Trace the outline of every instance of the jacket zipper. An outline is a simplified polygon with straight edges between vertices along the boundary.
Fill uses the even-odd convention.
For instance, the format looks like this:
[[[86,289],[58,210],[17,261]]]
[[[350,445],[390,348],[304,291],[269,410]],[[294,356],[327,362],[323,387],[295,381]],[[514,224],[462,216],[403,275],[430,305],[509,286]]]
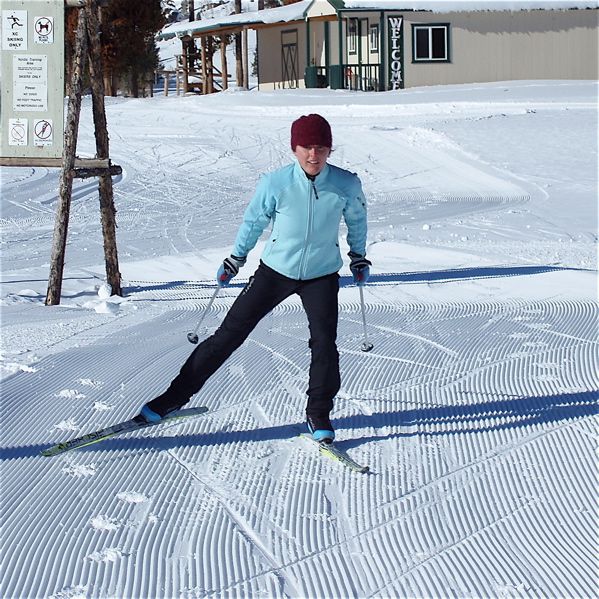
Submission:
[[[304,244],[304,250],[301,262],[300,263],[300,269],[299,276],[300,280],[304,280],[305,271],[305,267],[306,257],[308,253],[308,242],[310,235],[312,227],[313,213],[313,199],[312,190],[314,191],[314,194],[317,200],[318,196],[316,189],[314,181],[311,181],[311,185],[312,189],[309,189],[308,221],[307,226]]]
[[[311,180],[312,188],[313,189],[316,200],[320,199],[319,198],[315,184],[315,181],[313,180]]]

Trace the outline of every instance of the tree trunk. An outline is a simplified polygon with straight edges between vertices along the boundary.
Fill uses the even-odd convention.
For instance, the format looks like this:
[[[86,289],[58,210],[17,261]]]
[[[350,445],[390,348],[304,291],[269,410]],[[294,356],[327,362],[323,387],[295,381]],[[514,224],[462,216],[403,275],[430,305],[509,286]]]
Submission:
[[[132,67],[130,77],[130,87],[131,95],[135,98],[139,98],[139,73],[137,67]]]
[[[237,32],[239,33],[235,33],[235,45],[236,67],[236,74],[237,86],[242,89],[244,80],[243,71],[243,61],[242,38],[241,32]],[[242,13],[241,0],[235,0],[234,8],[236,14]]]
[[[72,77],[69,95],[65,133],[63,163],[60,175],[59,188],[59,202],[57,207],[49,276],[46,305],[56,305],[60,304],[68,228],[78,131],[82,91],[82,78],[87,52],[86,15],[81,11],[78,24],[76,36],[72,70]]]
[[[202,94],[208,94],[208,82],[206,48],[206,37],[202,36],[200,39],[201,72],[202,88]]]
[[[221,60],[222,80],[222,84],[223,90],[228,90],[228,70],[227,65],[226,44],[223,37],[221,37],[220,47],[221,51]]]
[[[242,34],[242,46],[243,68],[243,89],[248,90],[249,88],[249,60],[248,37],[248,33],[247,28],[244,28]]]
[[[235,44],[236,66],[236,76],[237,86],[242,89],[243,86],[243,59],[242,40],[242,36],[240,32],[235,34]]]
[[[207,38],[207,44],[206,53],[207,65],[208,87],[208,93],[214,93],[214,78],[213,57],[214,53],[213,38],[210,34]]]
[[[189,22],[195,21],[195,0],[188,0],[189,16]]]
[[[109,139],[106,120],[102,71],[100,32],[97,10],[95,3],[88,0],[85,10],[88,22],[89,60],[89,67],[92,90],[92,105],[96,144],[96,154],[98,159],[109,159]],[[111,287],[113,295],[122,295],[116,238],[116,210],[114,205],[112,177],[107,170],[99,178],[99,188],[100,210],[103,235],[107,282]]]

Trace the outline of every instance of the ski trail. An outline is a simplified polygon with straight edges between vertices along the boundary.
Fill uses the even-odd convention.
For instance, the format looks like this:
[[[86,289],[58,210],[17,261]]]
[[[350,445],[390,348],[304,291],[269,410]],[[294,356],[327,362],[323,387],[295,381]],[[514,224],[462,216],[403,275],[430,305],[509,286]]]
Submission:
[[[543,129],[561,122],[559,144],[570,136],[574,148],[594,147],[588,120],[593,103],[570,100],[574,84],[559,84],[557,102],[504,101],[519,90],[500,85],[501,102],[447,102],[454,90],[409,92],[395,105],[374,94],[372,106],[312,89],[303,105],[258,105],[251,95],[222,95],[223,106],[195,97],[109,101],[117,139],[116,155],[127,171],[117,187],[119,249],[131,274],[126,300],[115,315],[97,314],[84,304],[96,294],[90,272],[101,273],[102,252],[95,205],[85,184],[74,195],[65,307],[42,306],[57,174],[34,170],[11,171],[2,228],[9,294],[3,296],[2,467],[3,534],[0,561],[2,597],[157,597],[325,597],[330,598],[595,597],[596,593],[596,448],[598,417],[597,306],[593,275],[595,230],[580,217],[561,208],[565,198],[588,213],[593,185],[592,152],[564,152],[547,167],[550,144],[526,144],[526,134],[542,142],[555,138]],[[333,161],[359,171],[369,202],[371,252],[380,278],[373,277],[367,320],[375,351],[361,353],[362,329],[355,288],[341,286],[338,337],[343,384],[333,414],[340,447],[371,468],[372,475],[358,476],[303,447],[295,429],[303,422],[310,355],[306,322],[299,300],[291,298],[272,312],[190,403],[210,407],[210,414],[189,423],[122,437],[54,460],[38,456],[41,447],[129,417],[166,387],[192,349],[184,337],[211,297],[213,253],[233,243],[232,216],[241,216],[259,172],[287,163],[289,118],[308,108],[331,116],[339,143]],[[208,333],[239,294],[245,277],[223,292],[206,320]],[[518,130],[522,142],[496,157],[497,144]],[[478,134],[483,141],[468,155],[450,140],[451,130],[462,145]],[[474,91],[489,97],[491,85]],[[252,122],[268,124],[258,134]],[[132,119],[142,109],[145,123]],[[92,129],[83,136],[93,146]]]
[[[235,524],[242,535],[247,539],[263,558],[270,568],[270,572],[275,573],[281,582],[282,587],[286,595],[297,597],[301,596],[298,588],[298,584],[296,580],[284,571],[285,567],[281,565],[262,539],[255,531],[249,522],[236,510],[232,507],[230,503],[214,485],[207,482],[204,477],[197,474],[170,449],[167,453],[185,470],[187,474],[207,488],[210,493],[215,496],[223,509]]]

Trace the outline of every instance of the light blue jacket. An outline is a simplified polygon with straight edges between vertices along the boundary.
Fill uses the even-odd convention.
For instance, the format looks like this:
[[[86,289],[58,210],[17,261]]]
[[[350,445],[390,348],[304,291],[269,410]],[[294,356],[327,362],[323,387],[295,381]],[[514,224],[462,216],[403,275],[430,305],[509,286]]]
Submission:
[[[272,231],[261,258],[266,265],[279,273],[296,280],[306,280],[337,272],[343,264],[339,247],[339,227],[342,215],[348,228],[347,240],[351,253],[365,255],[367,231],[367,207],[360,180],[355,174],[335,166],[327,164],[312,182],[297,161],[290,164],[262,177],[252,199],[245,212],[232,252],[234,256],[244,257],[253,249],[264,229],[272,220]]]

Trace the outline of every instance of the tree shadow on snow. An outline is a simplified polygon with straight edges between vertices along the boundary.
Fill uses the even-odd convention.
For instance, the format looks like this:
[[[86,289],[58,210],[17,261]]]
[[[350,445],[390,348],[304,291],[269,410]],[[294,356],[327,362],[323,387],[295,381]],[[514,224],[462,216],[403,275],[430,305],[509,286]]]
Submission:
[[[368,281],[368,285],[374,285],[388,283],[442,283],[458,281],[533,275],[557,271],[582,271],[586,270],[552,266],[493,266],[491,267],[478,267],[409,272],[401,273],[390,273],[372,274]],[[343,287],[353,285],[353,276],[342,276],[339,283]]]
[[[513,429],[542,424],[570,421],[599,414],[599,390],[565,394],[558,394],[538,397],[520,397],[459,405],[435,406],[334,418],[333,422],[338,431],[365,429],[394,429],[389,432],[381,432],[338,442],[339,447],[347,450],[367,443],[397,438],[475,434],[505,429]],[[153,433],[146,430],[146,436],[132,437],[128,436],[116,437],[77,451],[86,452],[126,450],[131,451],[152,450],[163,450],[186,447],[204,447],[241,443],[293,439],[306,429],[301,421],[292,424],[243,430],[225,430],[196,434],[189,433],[176,435],[174,425]],[[0,460],[8,460],[35,456],[49,445],[38,444],[0,448]],[[161,436],[168,430],[176,436]]]
[[[494,266],[490,267],[479,267],[396,273],[387,273],[371,274],[368,284],[374,286],[390,283],[443,283],[458,281],[519,276],[527,276],[557,271],[579,271],[586,272],[586,269],[580,269],[552,266]],[[213,281],[198,281],[176,280],[165,282],[134,285],[124,288],[125,295],[144,292],[175,290],[203,290],[214,291],[214,285]],[[352,276],[345,275],[340,277],[340,287],[346,287],[354,285]],[[247,281],[242,279],[231,282],[227,287],[232,289],[245,287]]]
[[[480,433],[508,429],[514,429],[549,423],[565,422],[599,414],[599,390],[594,390],[567,394],[559,394],[536,397],[520,397],[467,404],[416,408],[389,413],[378,413],[371,416],[358,416],[345,418],[335,422],[351,422],[353,428],[373,427],[377,428],[400,427],[400,431],[357,438],[344,443],[345,450],[373,441],[402,437],[421,436],[429,437]]]

